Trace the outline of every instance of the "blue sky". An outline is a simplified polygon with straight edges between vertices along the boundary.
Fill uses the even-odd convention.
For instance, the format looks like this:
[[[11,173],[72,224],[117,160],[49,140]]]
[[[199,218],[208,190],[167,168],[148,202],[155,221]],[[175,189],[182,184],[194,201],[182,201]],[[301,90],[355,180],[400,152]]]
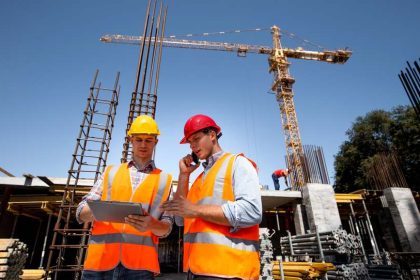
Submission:
[[[134,87],[138,50],[137,46],[104,44],[98,41],[101,36],[107,34],[141,35],[147,1],[69,0],[1,0],[0,5],[0,129],[0,166],[17,176],[26,173],[66,178],[90,84],[96,69],[101,69],[99,78],[106,87],[112,87],[116,72],[121,71],[121,93],[108,163],[118,163],[120,159],[130,96]],[[395,106],[409,103],[397,76],[407,61],[419,59],[420,0],[317,1],[249,1],[215,0],[211,1],[173,0],[168,2],[166,36],[256,28],[268,28],[273,25],[329,49],[349,47],[354,54],[345,65],[336,65],[310,61],[291,60],[290,73],[296,80],[294,87],[296,110],[303,144],[323,146],[330,177],[334,176],[333,164],[335,155],[346,138],[345,133],[356,117],[375,109],[389,110]],[[273,170],[284,166],[285,147],[278,105],[273,94],[268,93],[273,79],[268,72],[267,56],[256,54],[241,58],[232,53],[164,48],[161,70],[156,118],[162,132],[156,155],[156,162],[159,167],[178,176],[178,159],[189,152],[188,146],[178,144],[182,136],[184,123],[189,116],[199,113],[211,115],[222,128],[224,135],[220,140],[225,151],[244,153],[257,162],[260,168],[260,182],[273,188],[270,175]],[[199,40],[246,43],[271,46],[271,34],[266,31],[194,38]],[[314,50],[310,45],[284,37],[282,41],[284,47],[301,47]]]

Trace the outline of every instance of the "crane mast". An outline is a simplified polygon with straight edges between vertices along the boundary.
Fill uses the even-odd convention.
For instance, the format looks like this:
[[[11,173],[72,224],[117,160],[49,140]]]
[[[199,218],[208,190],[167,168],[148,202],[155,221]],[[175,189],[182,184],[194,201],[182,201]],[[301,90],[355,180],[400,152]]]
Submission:
[[[305,184],[305,176],[302,162],[303,160],[303,151],[293,97],[293,92],[292,87],[295,81],[289,74],[289,63],[281,45],[280,38],[280,29],[276,26],[272,26],[273,42],[273,50],[268,60],[270,66],[270,70],[273,74],[274,82],[271,89],[275,92],[280,109],[283,128],[285,138],[287,166],[291,171],[289,174],[293,188],[300,189]]]
[[[293,98],[294,94],[292,88],[295,81],[289,72],[289,65],[288,58],[319,61],[337,64],[344,64],[350,57],[352,52],[346,49],[341,49],[333,51],[310,51],[299,48],[295,49],[283,48],[281,44],[280,28],[276,26],[271,27],[273,47],[233,43],[190,40],[177,39],[173,38],[158,38],[157,40],[165,47],[186,48],[222,51],[237,52],[238,56],[244,56],[248,53],[264,54],[269,55],[269,72],[273,74],[273,83],[271,88],[275,95],[280,108],[282,127],[284,132],[286,148],[286,155],[288,168],[291,169],[290,176],[292,190],[300,190],[305,184],[307,180],[307,176],[304,170],[304,155]],[[143,40],[147,43],[155,40],[155,38],[144,38],[140,36],[114,35],[106,35],[99,38],[103,42],[107,43],[140,44]]]

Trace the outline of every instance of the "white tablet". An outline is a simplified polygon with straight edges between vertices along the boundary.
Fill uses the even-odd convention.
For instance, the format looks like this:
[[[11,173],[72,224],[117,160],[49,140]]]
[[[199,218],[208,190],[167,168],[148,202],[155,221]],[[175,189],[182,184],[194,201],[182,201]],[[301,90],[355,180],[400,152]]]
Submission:
[[[141,203],[126,202],[114,201],[86,201],[89,206],[95,219],[99,221],[104,221],[120,223],[124,223],[125,219],[124,218],[131,214],[139,215],[143,215],[143,211]]]

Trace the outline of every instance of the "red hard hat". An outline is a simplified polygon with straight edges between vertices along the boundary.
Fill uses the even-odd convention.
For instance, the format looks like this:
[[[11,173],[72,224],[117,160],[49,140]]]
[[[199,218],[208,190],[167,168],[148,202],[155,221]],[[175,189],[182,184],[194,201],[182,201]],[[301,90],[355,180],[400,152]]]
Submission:
[[[180,142],[180,144],[184,144],[187,143],[187,139],[193,134],[197,132],[206,128],[210,128],[211,127],[216,129],[216,134],[219,135],[221,130],[221,128],[217,125],[213,119],[205,115],[200,114],[190,117],[186,122],[184,128],[184,137]]]

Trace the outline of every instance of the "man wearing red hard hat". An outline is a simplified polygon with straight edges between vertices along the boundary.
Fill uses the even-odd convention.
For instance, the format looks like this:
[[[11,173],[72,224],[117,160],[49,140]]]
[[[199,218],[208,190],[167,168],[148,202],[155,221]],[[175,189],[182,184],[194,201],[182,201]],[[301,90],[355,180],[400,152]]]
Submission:
[[[187,120],[184,129],[184,137],[180,143],[188,143],[193,154],[183,157],[179,162],[179,171],[178,187],[173,200],[163,203],[162,208],[169,213],[184,218],[184,271],[188,273],[188,279],[258,279],[260,271],[259,262],[259,226],[262,216],[262,208],[258,177],[254,163],[242,155],[224,152],[220,146],[218,140],[221,135],[221,129],[212,118],[202,114],[193,116]],[[200,160],[206,160],[203,164],[204,170],[197,178],[189,190],[189,175],[198,168],[201,164],[194,164],[193,153]]]

